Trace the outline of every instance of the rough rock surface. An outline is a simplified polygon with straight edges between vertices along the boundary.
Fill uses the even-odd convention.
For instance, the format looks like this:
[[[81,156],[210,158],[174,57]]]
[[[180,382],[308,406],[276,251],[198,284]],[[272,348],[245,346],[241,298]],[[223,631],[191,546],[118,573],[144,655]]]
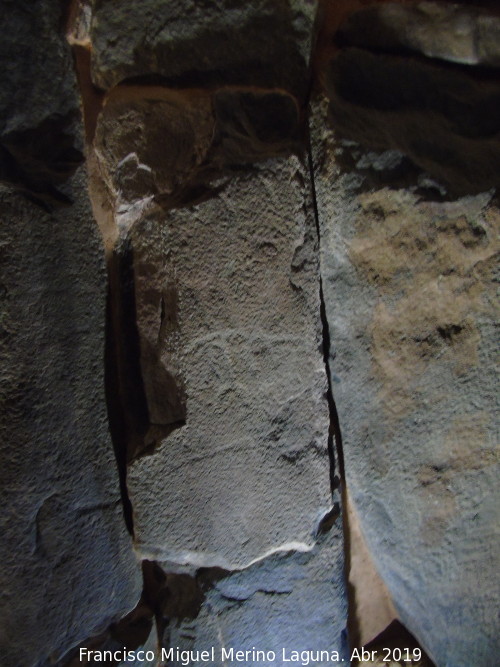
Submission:
[[[413,171],[406,169],[403,157],[394,152],[370,153],[351,142],[335,140],[332,133],[322,128],[325,119],[318,104],[314,125],[315,174],[321,233],[321,267],[332,348],[331,363],[334,395],[342,427],[347,481],[369,547],[404,624],[420,640],[438,665],[488,666],[498,650],[496,590],[499,564],[496,479],[498,475],[496,374],[492,359],[496,318],[494,270],[497,262],[499,210],[491,192],[459,198],[443,197],[430,178],[422,175],[410,186]]]
[[[492,14],[490,6],[487,10],[472,3],[462,3],[425,1],[406,4],[391,2],[365,7],[352,13],[341,27],[337,35],[337,40],[343,44],[389,52],[411,52],[420,53],[430,58],[436,58],[466,65],[500,66],[500,14]]]
[[[65,182],[83,160],[81,138],[75,129],[80,123],[79,105],[70,53],[61,34],[62,10],[60,1],[50,0],[29,5],[5,0],[2,13],[2,39],[0,47],[0,60],[3,72],[0,96],[0,180],[5,181],[49,204],[65,202],[65,195],[55,187]]]
[[[101,174],[118,211],[128,208],[132,202],[153,197],[158,194],[171,195],[181,189],[205,160],[212,141],[214,122],[210,95],[203,91],[179,92],[159,87],[137,87],[125,86],[114,89],[106,99],[105,105],[98,121],[94,146],[101,168]]]
[[[58,656],[86,636],[94,634],[134,606],[140,593],[139,573],[124,523],[114,453],[107,426],[103,360],[104,350],[105,276],[102,248],[90,209],[83,169],[75,170],[82,161],[79,105],[70,53],[62,36],[61,2],[47,1],[28,4],[5,2],[2,9],[5,23],[0,51],[4,83],[0,97],[0,180],[1,219],[0,224],[1,273],[0,404],[1,491],[0,548],[0,662],[7,667],[39,665]]]
[[[331,508],[327,446],[328,414],[319,311],[319,288],[316,257],[317,245],[307,177],[299,160],[293,157],[281,162],[273,160],[231,181],[218,195],[198,206],[166,212],[152,212],[134,225],[130,234],[141,361],[151,423],[149,449],[156,447],[155,452],[130,464],[128,484],[134,508],[136,546],[143,557],[235,569],[277,550],[311,550],[321,517]],[[165,439],[157,436],[156,426],[177,422],[177,428]]]
[[[95,633],[134,606],[141,590],[130,541],[124,526],[116,466],[107,425],[102,362],[104,347],[104,277],[102,252],[85,194],[85,180],[80,174],[65,191],[78,197],[72,207],[50,214],[18,192],[3,188],[1,192],[2,303],[1,378],[2,418],[0,428],[2,447],[1,485],[2,489],[1,558],[0,654],[4,665],[35,665],[43,657],[62,652],[85,637]]]
[[[0,58],[5,67],[3,75],[3,84],[0,99],[0,126],[2,137],[11,132],[19,132],[29,129],[36,129],[51,117],[72,114],[77,109],[73,68],[71,58],[61,32],[63,16],[60,3],[55,0],[44,0],[35,4],[18,3],[13,0],[4,0],[3,6],[2,42],[0,48]],[[44,57],[40,57],[41,50]],[[24,67],[18,66],[22,62]]]
[[[190,0],[144,0],[138,3],[133,0],[95,0],[91,31],[93,80],[99,87],[107,89],[126,79],[159,75],[171,83],[186,86],[232,84],[246,84],[269,87],[282,87],[302,97],[307,87],[307,65],[311,48],[312,25],[315,11],[315,3],[308,0],[288,0],[279,3],[269,0],[253,3],[237,0],[196,1]]]
[[[53,659],[43,663],[43,667],[78,667],[83,664],[96,664],[103,662],[110,667],[119,667],[127,665],[134,667],[157,667],[158,646],[156,626],[154,622],[154,612],[144,592],[137,606],[129,613],[118,621],[113,623],[101,633],[83,641],[65,654],[57,663]],[[93,652],[99,652],[106,656],[106,660],[94,660]],[[111,656],[105,652],[111,652]]]
[[[223,87],[214,92],[194,89],[178,91],[158,86],[117,86],[106,98],[103,110],[98,119],[94,147],[95,155],[100,165],[99,176],[106,186],[118,219],[135,219],[133,211],[152,198],[166,208],[182,205],[199,199],[209,188],[210,182],[232,168],[280,155],[286,155],[298,146],[300,112],[295,98],[283,90],[252,87]]]

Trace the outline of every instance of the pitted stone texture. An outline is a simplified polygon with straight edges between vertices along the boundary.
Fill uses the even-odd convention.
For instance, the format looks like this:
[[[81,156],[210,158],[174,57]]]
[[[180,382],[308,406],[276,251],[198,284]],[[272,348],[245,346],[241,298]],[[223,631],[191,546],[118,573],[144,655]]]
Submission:
[[[103,378],[105,283],[102,251],[85,195],[85,179],[80,174],[65,191],[77,199],[72,207],[50,215],[21,195],[3,188],[0,196],[2,205],[1,246],[2,259],[1,384],[2,419],[0,424],[2,500],[0,576],[2,595],[0,611],[0,654],[3,665],[38,665],[45,657],[60,655],[84,638],[100,631],[135,605],[140,593],[140,577],[123,519],[116,465],[107,425]]]
[[[227,84],[247,84],[268,87],[280,86],[302,97],[306,93],[308,60],[311,48],[312,30],[316,3],[309,0],[289,0],[277,3],[272,0],[250,3],[240,0],[144,0],[140,3],[130,0],[95,0],[91,31],[93,80],[99,86],[107,90],[121,81],[134,77],[160,75],[173,83],[181,81],[183,86],[201,86]]]
[[[372,154],[354,145],[334,141],[332,134],[322,129],[324,118],[317,112],[314,128],[316,183],[321,230],[321,264],[327,317],[333,346],[331,364],[334,395],[342,427],[347,480],[366,540],[378,568],[390,591],[403,623],[421,642],[438,665],[487,667],[498,653],[496,588],[499,563],[498,538],[498,450],[494,451],[498,422],[497,378],[494,366],[494,329],[498,314],[494,286],[494,270],[497,263],[499,212],[491,193],[440,201],[435,190],[422,188],[423,181],[402,189],[395,179],[399,161],[396,153]]]
[[[137,551],[145,557],[229,568],[242,567],[276,549],[311,549],[320,518],[331,506],[327,449],[328,417],[325,370],[322,358],[316,237],[307,175],[297,157],[282,161],[270,161],[232,180],[217,196],[193,208],[153,213],[135,225],[130,236],[135,274],[137,319],[142,354],[153,345],[157,351],[158,367],[175,379],[179,398],[186,396],[186,423],[158,444],[157,453],[134,462],[129,469],[128,484],[134,510]]]
[[[430,58],[436,58],[462,64],[475,65],[500,66],[500,15],[497,9],[495,14],[479,7],[449,2],[437,2],[426,1],[407,4],[390,2],[360,9],[352,13],[343,24],[337,34],[337,40],[344,44],[390,52],[407,50],[420,53]]]
[[[346,636],[347,608],[344,583],[342,534],[338,526],[334,526],[329,534],[321,538],[310,553],[288,552],[274,555],[259,562],[244,570],[226,574],[214,582],[207,591],[205,600],[197,619],[173,619],[163,634],[162,642],[163,648],[178,647],[182,650],[205,650],[215,647],[215,659],[206,664],[220,667],[229,662],[221,660],[222,648],[247,651],[255,648],[266,651],[274,651],[276,658],[270,664],[281,666],[294,664],[283,659],[283,647],[287,650],[289,661],[291,651],[318,650],[337,651],[341,660],[349,661]],[[252,660],[250,653],[250,660],[245,660],[244,665],[269,664],[261,659]],[[311,660],[310,665],[328,665],[327,661]],[[173,659],[172,667],[180,667],[181,661]]]

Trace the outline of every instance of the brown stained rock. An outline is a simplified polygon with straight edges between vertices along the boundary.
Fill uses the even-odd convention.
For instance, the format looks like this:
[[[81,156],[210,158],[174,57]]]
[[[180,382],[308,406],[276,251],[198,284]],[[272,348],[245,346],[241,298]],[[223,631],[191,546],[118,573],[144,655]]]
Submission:
[[[416,171],[404,171],[405,159],[395,151],[371,152],[352,142],[339,140],[325,125],[327,102],[316,106],[312,126],[316,187],[321,235],[321,269],[333,354],[331,359],[332,385],[342,431],[347,480],[369,550],[393,600],[401,622],[416,636],[436,664],[488,667],[497,649],[495,585],[499,566],[496,529],[498,512],[496,435],[498,431],[498,378],[492,361],[496,347],[495,328],[499,316],[494,277],[498,258],[498,204],[492,192],[458,198],[445,197],[434,181]]]
[[[93,0],[71,0],[67,3],[66,10],[66,35],[68,42],[72,45],[77,44],[89,49],[91,45],[90,34],[90,28],[91,24]]]
[[[171,195],[193,177],[193,173],[205,159],[212,142],[214,126],[210,95],[203,91],[180,92],[158,87],[121,87],[116,89],[107,97],[97,124],[94,147],[101,166],[101,172],[113,197],[123,204],[160,194]]]
[[[434,62],[396,55],[375,54],[361,48],[345,48],[330,61],[325,76],[325,87],[331,103],[330,110],[334,127],[341,134],[375,150],[398,149],[408,156],[418,165],[446,184],[449,189],[457,194],[477,193],[497,186],[500,167],[500,86],[494,77],[487,76],[481,77],[469,69],[439,65]]]
[[[360,267],[368,281],[393,297],[389,300],[379,302],[375,308],[370,328],[374,369],[381,381],[383,400],[389,421],[401,418],[412,406],[416,386],[434,360],[440,358],[447,361],[457,376],[464,375],[478,363],[478,349],[480,337],[476,322],[477,317],[490,308],[494,289],[492,279],[499,248],[497,237],[498,221],[493,218],[495,210],[487,217],[481,214],[481,201],[461,204],[457,206],[420,202],[404,191],[394,192],[385,189],[360,195],[361,215],[352,223],[356,233],[350,244],[349,254],[354,265]]]
[[[91,144],[94,138],[97,121],[98,116],[101,110],[104,98],[103,93],[93,85],[90,75],[90,63],[91,51],[89,46],[70,39],[75,65],[75,69],[77,76],[81,95],[83,120],[85,132],[85,139],[87,145]],[[87,163],[87,169],[90,170]]]
[[[371,555],[365,541],[356,511],[347,492],[345,498],[345,505],[346,519],[344,526],[348,533],[348,583],[350,590],[350,617],[349,640],[352,647],[361,647],[373,640],[397,618],[397,613],[387,588],[376,569]]]
[[[228,169],[299,150],[300,111],[295,98],[284,91],[254,88],[224,87],[212,93],[203,90],[177,91],[156,86],[142,87],[121,86],[113,90],[106,98],[104,108],[98,119],[94,145],[94,159],[98,162],[100,174],[107,184],[108,196],[116,210],[126,211],[134,202],[155,199],[166,208],[195,201],[209,186],[210,182],[218,178]]]
[[[495,442],[491,440],[490,434],[495,428],[491,415],[483,410],[457,417],[452,420],[439,448],[434,453],[432,462],[422,466],[418,471],[418,479],[420,486],[418,493],[428,501],[430,511],[420,520],[421,540],[427,545],[436,544],[446,539],[447,531],[458,509],[458,499],[453,491],[453,480],[464,471],[470,471],[479,476],[484,469],[500,464],[500,454]]]
[[[303,100],[308,86],[308,62],[311,48],[315,3],[304,0],[289,0],[277,3],[273,0],[250,3],[240,0],[225,0],[194,2],[187,0],[142,0],[141,4],[133,0],[97,0],[94,4],[91,32],[93,77],[95,83],[106,90],[129,78],[138,77],[153,79],[160,76],[171,85],[192,86],[251,85],[285,88]]]

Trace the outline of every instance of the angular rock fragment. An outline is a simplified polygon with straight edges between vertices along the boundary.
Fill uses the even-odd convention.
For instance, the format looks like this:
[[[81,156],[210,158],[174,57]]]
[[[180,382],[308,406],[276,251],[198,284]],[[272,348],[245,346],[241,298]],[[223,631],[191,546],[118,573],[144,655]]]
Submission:
[[[232,569],[245,566],[271,552],[295,549],[306,552],[313,547],[320,518],[331,508],[327,446],[328,420],[325,371],[322,358],[315,232],[306,173],[296,157],[280,162],[272,160],[233,179],[218,195],[195,207],[147,214],[131,230],[137,322],[145,387],[152,368],[143,362],[154,347],[159,373],[169,377],[177,391],[159,391],[163,413],[182,403],[185,423],[166,437],[146,444],[156,452],[133,462],[129,468],[128,484],[134,511],[137,548],[142,557]]]
[[[313,126],[316,187],[321,231],[321,266],[327,315],[333,347],[331,365],[334,395],[342,427],[347,481],[363,531],[377,567],[389,589],[401,619],[438,665],[451,664],[458,667],[489,666],[497,653],[496,596],[499,555],[497,544],[499,456],[495,438],[498,428],[497,376],[492,362],[498,313],[494,280],[498,257],[499,210],[492,192],[458,198],[443,195],[429,177],[422,175],[401,187],[395,177],[405,161],[393,152],[371,153],[352,142],[341,142],[324,129],[318,106]]]
[[[127,87],[117,87],[106,99],[105,105],[98,121],[94,145],[104,179],[118,208],[131,202],[161,194],[172,195],[189,181],[205,159],[212,142],[214,124],[210,95],[203,91],[179,92],[159,87]]]

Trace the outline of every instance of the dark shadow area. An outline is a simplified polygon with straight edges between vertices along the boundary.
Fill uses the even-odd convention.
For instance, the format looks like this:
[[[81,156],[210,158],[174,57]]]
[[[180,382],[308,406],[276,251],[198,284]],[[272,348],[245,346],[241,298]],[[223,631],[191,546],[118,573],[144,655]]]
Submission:
[[[367,664],[383,667],[384,664],[395,664],[405,666],[413,665],[415,667],[435,667],[435,665],[427,654],[421,647],[418,641],[405,627],[400,621],[394,620],[386,629],[364,647],[365,651],[370,653],[372,657],[376,653],[376,659]],[[365,661],[360,661],[355,659],[351,662],[352,667],[365,664]],[[359,649],[360,655],[363,649]]]
[[[125,521],[129,532],[133,535],[133,514],[126,483],[127,463],[131,453],[140,447],[149,425],[149,417],[140,366],[140,352],[139,337],[136,324],[135,292],[134,287],[132,251],[128,243],[120,251],[113,253],[108,262],[108,287],[105,358],[105,384],[109,424],[118,468]]]

